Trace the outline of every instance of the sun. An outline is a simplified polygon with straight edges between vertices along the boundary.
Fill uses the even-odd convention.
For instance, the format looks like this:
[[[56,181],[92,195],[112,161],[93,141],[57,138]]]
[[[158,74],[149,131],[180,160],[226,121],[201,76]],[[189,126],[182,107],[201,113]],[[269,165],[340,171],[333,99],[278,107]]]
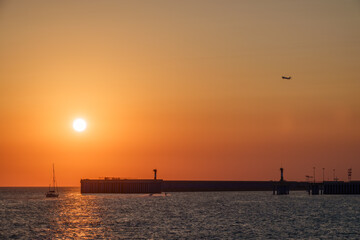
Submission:
[[[87,125],[86,121],[84,119],[78,118],[74,120],[73,123],[73,127],[75,131],[80,132],[84,131],[86,129]]]

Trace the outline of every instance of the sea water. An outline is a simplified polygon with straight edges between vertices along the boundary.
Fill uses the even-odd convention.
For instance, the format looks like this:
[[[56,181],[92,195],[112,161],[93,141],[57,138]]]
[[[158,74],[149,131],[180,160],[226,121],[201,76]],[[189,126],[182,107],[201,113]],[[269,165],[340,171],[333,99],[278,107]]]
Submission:
[[[79,188],[60,188],[60,198],[45,198],[46,188],[0,188],[0,239],[162,239],[360,239],[360,195],[326,195],[310,196],[305,192],[292,192],[286,196],[272,195],[272,192],[198,192],[190,193],[146,194],[81,194]]]

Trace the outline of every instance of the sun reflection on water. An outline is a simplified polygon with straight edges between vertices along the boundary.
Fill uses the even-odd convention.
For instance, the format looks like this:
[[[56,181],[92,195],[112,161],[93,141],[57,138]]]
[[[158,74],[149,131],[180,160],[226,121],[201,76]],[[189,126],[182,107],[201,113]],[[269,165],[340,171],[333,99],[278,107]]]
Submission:
[[[101,210],[99,206],[95,200],[94,202],[95,196],[83,196],[79,193],[66,193],[60,204],[56,214],[53,215],[55,224],[53,229],[55,238],[60,238],[66,236],[76,238],[105,238],[104,233],[106,233],[103,228],[103,224],[101,222]]]

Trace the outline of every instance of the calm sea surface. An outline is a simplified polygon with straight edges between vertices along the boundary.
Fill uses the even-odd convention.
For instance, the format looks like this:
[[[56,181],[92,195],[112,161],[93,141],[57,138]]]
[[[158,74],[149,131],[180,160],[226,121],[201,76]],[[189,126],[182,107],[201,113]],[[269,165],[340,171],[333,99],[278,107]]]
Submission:
[[[220,192],[198,193],[173,193],[166,195],[152,195],[89,194],[81,195],[79,188],[60,188],[60,197],[56,199],[45,199],[46,188],[0,188],[0,239],[16,238],[25,239],[77,239],[81,238],[98,239],[235,239],[302,239],[306,238],[317,239],[360,239],[360,195],[330,196],[310,196],[303,192],[291,192],[289,196],[273,196],[271,192]]]

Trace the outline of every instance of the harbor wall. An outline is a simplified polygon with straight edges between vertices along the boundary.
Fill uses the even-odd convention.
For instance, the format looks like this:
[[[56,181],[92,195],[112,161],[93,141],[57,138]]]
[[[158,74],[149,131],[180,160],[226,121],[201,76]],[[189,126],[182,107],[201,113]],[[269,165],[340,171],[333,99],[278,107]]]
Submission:
[[[360,181],[352,181],[348,182],[338,181],[332,181],[330,182],[324,182],[323,185],[323,194],[360,194]]]
[[[215,191],[264,191],[271,190],[274,182],[268,181],[164,181],[162,188],[164,192],[192,192]]]
[[[207,191],[273,191],[273,186],[279,182],[273,181],[163,181],[163,192],[184,192]],[[286,184],[289,186],[290,190],[305,190],[307,186],[307,183],[303,182],[286,181]]]
[[[103,179],[81,179],[81,193],[162,193],[162,180],[155,180],[141,179],[137,180],[117,179]]]
[[[272,181],[173,181],[145,179],[135,179],[131,180],[127,179],[107,178],[103,179],[81,179],[81,193],[150,193],[173,192],[195,192],[218,191],[273,191],[274,185],[278,182]],[[306,190],[307,183],[303,182],[286,182],[290,190]]]

